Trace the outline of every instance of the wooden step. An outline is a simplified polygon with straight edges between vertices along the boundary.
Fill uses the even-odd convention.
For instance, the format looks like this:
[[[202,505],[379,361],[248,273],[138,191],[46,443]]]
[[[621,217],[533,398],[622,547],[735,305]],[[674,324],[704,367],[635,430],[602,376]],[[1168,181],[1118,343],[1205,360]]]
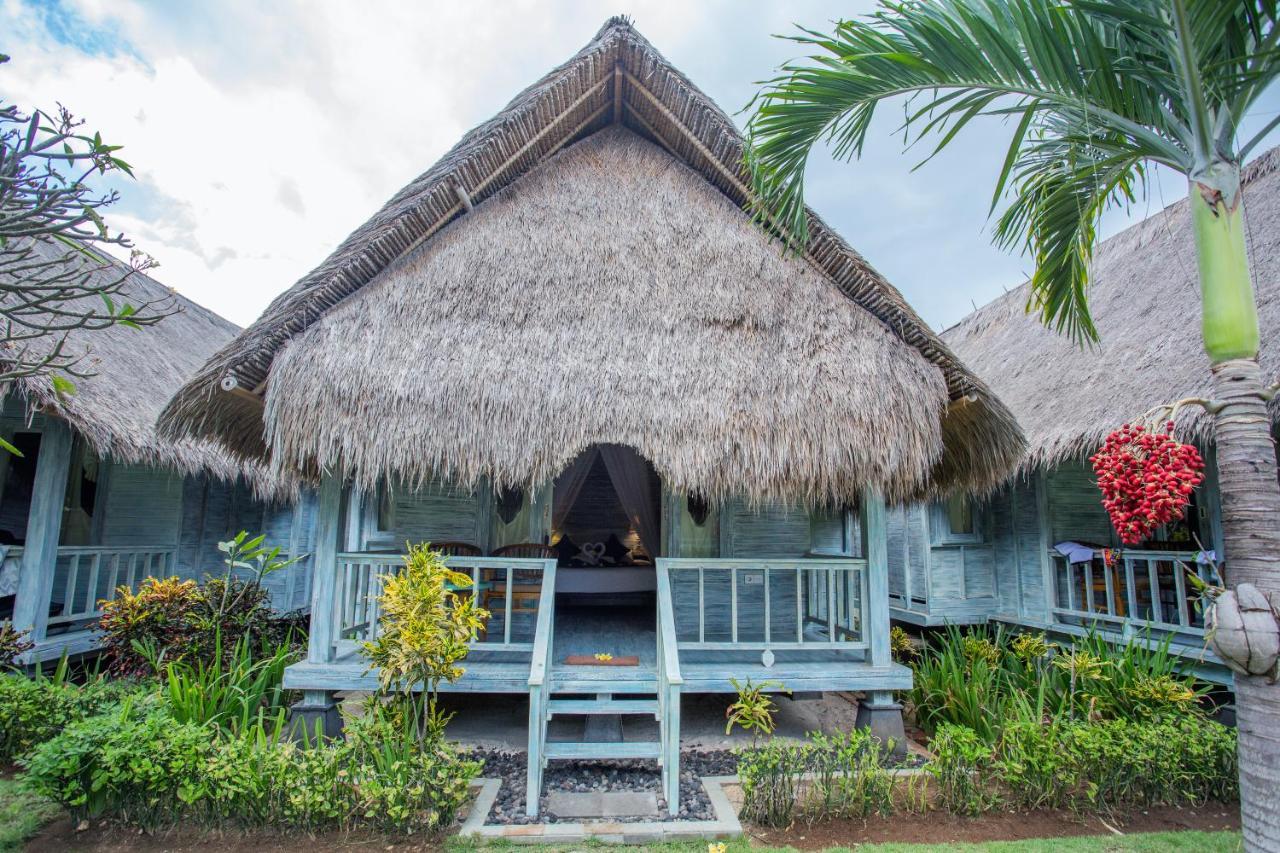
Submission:
[[[549,718],[558,714],[565,715],[604,715],[619,714],[652,715],[656,717],[658,713],[657,699],[552,699],[547,702]]]
[[[543,754],[546,760],[584,759],[658,759],[661,753],[661,745],[657,742],[549,742],[544,745]]]
[[[604,668],[583,668],[576,672],[554,671],[549,680],[549,688],[553,693],[604,694],[657,694],[658,682],[656,676],[651,673],[638,672],[627,676],[619,676],[616,668],[611,671]]]

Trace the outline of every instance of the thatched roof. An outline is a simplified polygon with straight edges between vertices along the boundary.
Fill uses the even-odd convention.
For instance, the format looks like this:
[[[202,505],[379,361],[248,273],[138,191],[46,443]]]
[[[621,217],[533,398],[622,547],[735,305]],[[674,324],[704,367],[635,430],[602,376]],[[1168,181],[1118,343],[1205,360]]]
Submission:
[[[159,309],[174,311],[156,324],[137,329],[119,325],[100,330],[72,332],[64,352],[79,357],[74,370],[88,375],[73,378],[75,393],[59,396],[47,377],[27,377],[16,380],[12,389],[25,398],[28,406],[64,420],[97,452],[122,462],[166,465],[185,473],[210,472],[228,481],[246,473],[243,465],[214,442],[186,437],[175,441],[158,437],[155,419],[174,392],[206,361],[210,354],[233,339],[241,329],[234,324],[173,291],[140,271],[127,280],[123,293],[131,304],[156,303]],[[104,256],[108,264],[85,263],[84,267],[91,282],[107,286],[116,281],[129,269],[126,265]],[[50,259],[62,257],[62,249],[49,241],[31,244],[39,256]]]
[[[1102,339],[1100,347],[1082,350],[1026,313],[1027,284],[993,301],[942,334],[945,340],[1015,413],[1031,445],[1024,467],[1049,466],[1094,452],[1109,432],[1163,404],[1189,397],[1209,395],[1209,361],[1201,346],[1198,274],[1187,202],[1182,200],[1099,244],[1091,270],[1090,305]],[[1261,365],[1266,377],[1280,374],[1280,263],[1280,149],[1274,149],[1245,166],[1243,178],[1249,251],[1260,314],[1262,337]],[[1184,440],[1209,441],[1212,425],[1201,408],[1187,405],[1178,415],[1177,430]],[[1273,419],[1280,410],[1273,402]]]
[[[740,209],[748,202],[740,136],[727,116],[675,69],[623,19],[612,19],[581,52],[525,91],[396,196],[316,269],[277,299],[243,335],[216,355],[167,407],[161,427],[173,434],[214,437],[248,460],[269,456],[279,469],[308,473],[340,463],[359,478],[384,474],[406,462],[411,475],[427,464],[466,478],[481,471],[504,481],[542,475],[591,442],[635,443],[663,471],[656,442],[673,455],[664,473],[679,485],[811,498],[846,493],[856,478],[897,495],[934,489],[989,488],[1005,476],[1023,445],[1010,413],[959,363],[893,287],[815,216],[808,255],[787,261]],[[545,356],[526,373],[501,373],[500,365],[539,355],[534,340],[550,346],[563,339],[546,304],[568,299],[557,310],[597,326],[581,334],[626,333],[634,340],[606,340],[594,356],[581,347]],[[458,370],[507,383],[487,391],[412,381],[425,369],[437,382],[455,376],[414,360],[454,352]],[[535,224],[545,246],[524,240],[520,197],[536,191],[561,218]],[[470,427],[471,433],[435,437],[415,462],[399,432],[416,418],[435,422],[438,433]],[[536,416],[541,393],[563,400],[573,377],[578,398],[601,412],[579,425],[568,412],[547,406]],[[642,173],[690,210],[635,192]],[[405,336],[428,329],[438,336],[428,351]],[[556,153],[613,125],[622,128],[583,147]],[[632,314],[618,317],[582,298],[583,292]],[[310,374],[298,353],[326,354]],[[360,339],[365,334],[394,336],[394,347]],[[670,343],[665,354],[640,345],[641,341]],[[335,425],[357,410],[367,418],[345,422],[343,436]],[[431,321],[435,310],[445,310],[447,326]],[[703,365],[723,371],[700,380]],[[824,377],[806,392],[794,385]],[[840,343],[836,330],[862,339]],[[416,293],[442,304],[415,303]],[[801,292],[809,304],[788,305]],[[647,377],[634,391],[623,383]],[[752,391],[743,376],[762,380]]]

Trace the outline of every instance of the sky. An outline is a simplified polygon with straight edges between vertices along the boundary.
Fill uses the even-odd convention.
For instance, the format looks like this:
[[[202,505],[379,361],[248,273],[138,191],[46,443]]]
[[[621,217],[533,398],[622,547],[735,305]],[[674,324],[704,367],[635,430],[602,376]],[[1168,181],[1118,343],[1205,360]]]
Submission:
[[[152,276],[242,326],[254,321],[272,299],[319,264],[340,241],[449,149],[465,131],[499,111],[516,93],[585,45],[610,15],[623,13],[678,68],[743,125],[742,108],[780,64],[805,52],[777,35],[869,12],[871,0],[760,2],[752,0],[541,0],[394,2],[378,0],[235,0],[167,2],[136,0],[0,0],[0,51],[13,59],[0,67],[0,100],[27,109],[65,104],[133,164],[136,179],[118,182],[122,198],[106,218],[161,264]],[[849,164],[818,153],[807,176],[808,202],[901,291],[927,322],[940,331],[1027,278],[1031,261],[992,247],[986,210],[1011,129],[995,119],[966,131],[946,151],[916,171],[921,151],[904,152],[895,131],[900,112],[879,115],[863,158]],[[1182,177],[1162,173],[1140,204],[1108,213],[1102,231],[1108,235],[1178,199],[1186,191]],[[1259,126],[1280,111],[1280,94],[1272,91],[1248,118],[1246,128]]]

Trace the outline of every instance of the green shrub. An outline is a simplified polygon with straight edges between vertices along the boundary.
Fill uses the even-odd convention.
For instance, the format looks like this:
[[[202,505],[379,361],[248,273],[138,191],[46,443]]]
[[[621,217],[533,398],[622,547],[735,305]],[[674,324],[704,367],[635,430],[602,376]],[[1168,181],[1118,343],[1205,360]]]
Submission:
[[[798,806],[798,794],[802,775],[807,771],[807,755],[803,745],[776,739],[738,751],[738,774],[743,795],[742,816],[758,824],[777,827],[786,827],[792,823]]]
[[[937,786],[937,802],[944,809],[957,814],[976,815],[991,808],[999,801],[993,790],[984,783],[984,775],[991,759],[991,747],[973,730],[959,725],[943,724],[937,730],[930,744],[934,758],[927,767]]]
[[[1067,645],[1052,644],[1039,634],[1010,635],[1001,629],[978,628],[965,631],[952,626],[935,638],[913,663],[914,679],[910,696],[917,723],[930,734],[945,723],[973,729],[986,743],[995,743],[1007,720],[1024,718],[1106,719],[1159,717],[1172,712],[1202,716],[1200,702],[1207,689],[1179,672],[1179,658],[1170,652],[1168,641],[1150,647],[1138,637],[1123,646],[1114,646],[1095,634],[1080,638]]]
[[[255,658],[249,636],[243,636],[224,654],[219,639],[208,661],[184,659],[164,666],[163,693],[169,712],[180,723],[212,724],[229,733],[241,732],[257,722],[261,712],[269,719],[285,709],[284,670],[295,657],[289,648],[264,646]]]
[[[94,678],[82,686],[67,681],[65,665],[60,665],[53,676],[38,675],[30,677],[17,673],[0,674],[0,765],[11,764],[39,744],[53,737],[69,724],[100,713],[139,689],[135,683]]]
[[[217,653],[230,654],[236,641],[245,636],[255,646],[300,643],[303,635],[295,630],[297,620],[289,615],[279,616],[271,609],[269,592],[261,585],[264,577],[297,561],[280,559],[280,548],[264,548],[262,536],[251,539],[243,532],[218,546],[226,555],[224,573],[198,582],[176,578],[146,578],[135,592],[120,586],[113,600],[104,602],[96,628],[103,636],[103,648],[112,674],[138,677],[155,674],[155,662],[189,661],[210,662]],[[245,572],[252,573],[248,579],[240,576]]]
[[[75,819],[108,815],[130,825],[151,829],[172,822],[180,812],[208,795],[204,769],[216,748],[208,727],[178,723],[150,698],[124,703],[114,711],[71,723],[60,734],[36,747],[23,761],[28,771],[27,780],[32,789],[69,809]]]
[[[894,777],[883,763],[883,756],[892,749],[892,744],[884,745],[864,729],[830,735],[811,733],[807,743],[768,740],[738,751],[738,771],[743,793],[742,815],[757,824],[779,827],[789,826],[799,814],[810,821],[840,817],[864,819],[874,814],[891,814],[894,810]]]
[[[1235,730],[1199,716],[1167,715],[1137,720],[1120,719],[1099,721],[1054,719],[1046,723],[1023,717],[1005,725],[995,745],[988,744],[974,731],[956,726],[942,725],[930,745],[935,757],[928,768],[938,784],[938,804],[954,813],[975,814],[1003,801],[1022,808],[1064,808],[1108,811],[1162,805],[1199,805],[1210,799],[1231,801],[1238,798]]]
[[[228,736],[214,724],[175,720],[160,693],[70,725],[56,737],[37,747],[24,762],[31,789],[69,808],[74,818],[105,817],[150,830],[187,821],[213,827],[262,827],[309,832],[366,827],[386,831],[427,832],[449,825],[468,798],[468,783],[480,769],[441,739],[423,739],[414,727],[412,714],[373,712],[350,722],[346,741],[301,747],[283,738],[286,718],[283,710],[273,718],[260,712],[255,722]]]

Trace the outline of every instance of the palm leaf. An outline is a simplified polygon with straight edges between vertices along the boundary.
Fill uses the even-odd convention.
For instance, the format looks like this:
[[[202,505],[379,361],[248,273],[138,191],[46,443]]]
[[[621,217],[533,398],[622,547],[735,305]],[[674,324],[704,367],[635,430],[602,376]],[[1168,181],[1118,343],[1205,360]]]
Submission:
[[[1100,215],[1112,204],[1132,201],[1151,162],[1189,174],[1216,159],[1238,160],[1260,137],[1233,151],[1237,123],[1266,86],[1280,75],[1276,27],[1277,0],[934,0],[930,2],[884,2],[871,17],[839,23],[831,34],[802,30],[790,39],[815,53],[783,67],[754,102],[747,155],[759,217],[775,225],[795,247],[808,240],[808,212],[803,201],[805,172],[812,149],[822,142],[843,160],[860,156],[877,107],[889,100],[907,99],[902,131],[906,146],[931,138],[926,163],[979,117],[999,117],[1011,123],[1013,133],[995,186],[992,211],[1007,203],[994,225],[997,243],[1030,251],[1037,264],[1030,307],[1048,324],[1080,341],[1096,340],[1097,332],[1088,313],[1088,270]]]

